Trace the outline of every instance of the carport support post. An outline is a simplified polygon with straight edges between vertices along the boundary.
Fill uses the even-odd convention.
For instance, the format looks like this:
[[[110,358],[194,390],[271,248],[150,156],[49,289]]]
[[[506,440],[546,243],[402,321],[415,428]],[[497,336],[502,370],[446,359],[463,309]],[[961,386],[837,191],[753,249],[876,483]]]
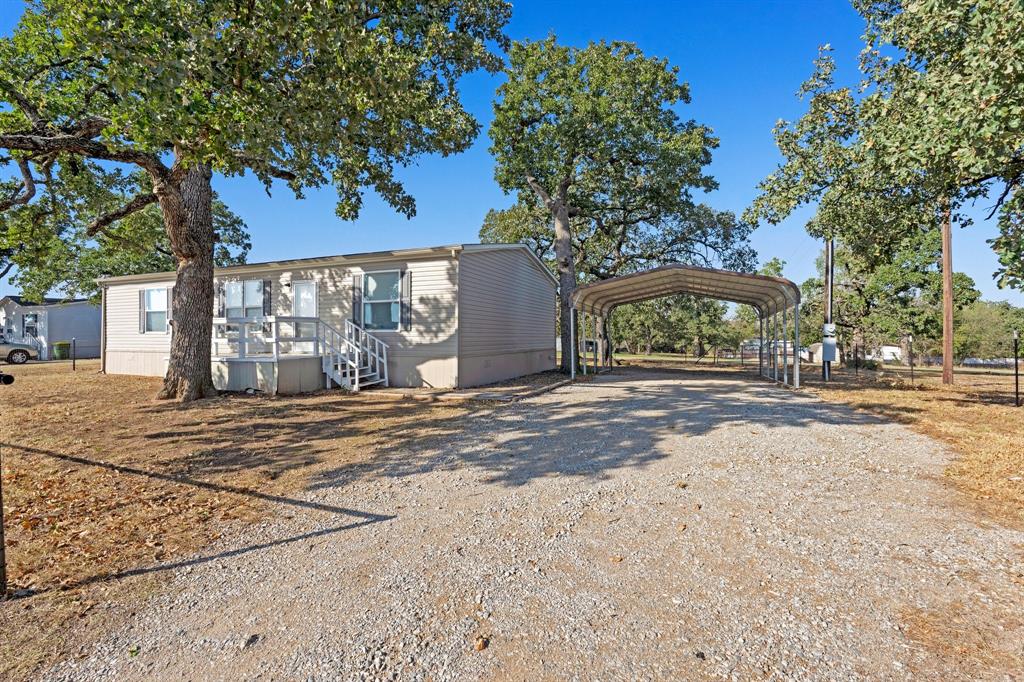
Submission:
[[[794,388],[800,389],[800,360],[801,344],[800,346],[799,302],[794,304],[794,322],[795,344],[794,371]]]
[[[765,321],[763,312],[759,312],[759,336],[758,359],[758,365],[759,375],[763,377],[765,373],[764,366],[764,333]]]
[[[587,373],[586,332],[586,323],[587,319],[586,310],[582,311],[582,318],[580,328],[580,332],[582,343],[582,351],[581,355],[582,359],[582,372],[585,377]]]
[[[773,337],[774,337],[772,353],[773,375],[773,380],[778,381],[778,343],[779,339],[778,330],[778,312],[777,309],[773,314]]]
[[[783,383],[788,385],[788,347],[789,343],[788,322],[788,306],[783,307],[783,354],[782,358],[783,368]]]
[[[570,363],[571,367],[570,374],[571,379],[575,381],[576,371],[576,360],[577,356],[576,349],[576,310],[574,307],[570,309],[570,314],[569,318],[570,322],[570,349],[567,350],[570,354]],[[563,349],[563,354],[565,353],[567,349]]]

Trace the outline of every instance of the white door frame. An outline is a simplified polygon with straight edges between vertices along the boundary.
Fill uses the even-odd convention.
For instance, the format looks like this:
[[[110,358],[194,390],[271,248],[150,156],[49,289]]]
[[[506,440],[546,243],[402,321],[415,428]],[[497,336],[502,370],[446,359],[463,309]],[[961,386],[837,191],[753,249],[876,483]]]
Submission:
[[[314,309],[312,317],[319,317],[319,289],[317,280],[313,279],[304,279],[300,280],[290,280],[290,286],[292,297],[292,316],[297,317],[301,316],[298,307],[300,299],[296,291],[300,285],[312,285],[313,291],[313,301]],[[297,342],[294,345],[296,351],[301,348],[303,352],[314,353],[314,342]],[[296,324],[294,331],[297,336],[300,333]],[[314,335],[318,332],[315,327]]]

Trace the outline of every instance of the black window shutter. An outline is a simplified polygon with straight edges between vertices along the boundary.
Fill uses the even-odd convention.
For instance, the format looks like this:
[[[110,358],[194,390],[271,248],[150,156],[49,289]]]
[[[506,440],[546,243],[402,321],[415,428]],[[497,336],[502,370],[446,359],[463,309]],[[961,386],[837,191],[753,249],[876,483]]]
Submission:
[[[216,310],[217,312],[216,317],[221,318],[225,317],[225,285],[223,281],[217,281],[215,290],[216,294]]]
[[[139,289],[139,333],[144,334],[146,330],[145,297],[146,293],[145,289]],[[23,318],[23,331],[24,329],[24,315]]]
[[[405,331],[410,331],[412,324],[412,309],[411,286],[411,272],[406,270],[401,273],[401,328]]]
[[[361,274],[354,274],[352,277],[352,320],[358,325],[362,326],[362,278]]]
[[[166,320],[167,324],[165,329],[166,333],[171,333],[173,325],[173,296],[174,286],[166,288]]]
[[[273,314],[272,303],[272,280],[268,279],[264,279],[262,283],[263,307],[263,312],[264,316],[269,316]]]

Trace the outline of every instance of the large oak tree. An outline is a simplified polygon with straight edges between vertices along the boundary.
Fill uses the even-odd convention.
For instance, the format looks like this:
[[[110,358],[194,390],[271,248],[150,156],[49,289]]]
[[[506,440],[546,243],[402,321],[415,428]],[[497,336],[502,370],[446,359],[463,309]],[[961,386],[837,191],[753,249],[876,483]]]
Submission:
[[[0,200],[0,210],[31,202],[53,169],[77,157],[131,166],[145,173],[150,187],[89,226],[93,235],[150,204],[158,204],[178,273],[171,301],[175,322],[169,367],[160,396],[193,399],[213,393],[210,366],[214,241],[212,175],[252,172],[269,189],[274,179],[282,180],[300,197],[304,188],[333,185],[338,193],[337,215],[348,220],[358,215],[364,188],[371,187],[400,212],[411,216],[416,208],[393,172],[423,153],[451,154],[466,148],[478,132],[478,124],[461,105],[456,88],[459,77],[474,69],[500,69],[500,59],[491,49],[504,45],[503,29],[511,9],[503,0],[442,0],[418,2],[227,0],[38,0],[30,4],[13,35],[0,41],[0,146],[20,177],[20,188]]]
[[[681,206],[692,207],[692,189],[712,190],[717,184],[703,171],[717,142],[707,127],[680,118],[677,108],[689,101],[689,88],[679,80],[678,70],[663,60],[646,57],[633,43],[592,43],[583,49],[559,45],[553,36],[543,41],[514,43],[510,49],[506,83],[500,86],[490,133],[496,164],[495,177],[504,191],[517,193],[523,207],[538,205],[550,216],[553,232],[553,250],[559,282],[560,329],[563,349],[571,348],[571,297],[576,285],[572,220],[581,217],[607,235],[630,235],[610,224],[611,219],[627,225],[657,225],[681,214]],[[568,372],[571,353],[562,353],[562,370]]]

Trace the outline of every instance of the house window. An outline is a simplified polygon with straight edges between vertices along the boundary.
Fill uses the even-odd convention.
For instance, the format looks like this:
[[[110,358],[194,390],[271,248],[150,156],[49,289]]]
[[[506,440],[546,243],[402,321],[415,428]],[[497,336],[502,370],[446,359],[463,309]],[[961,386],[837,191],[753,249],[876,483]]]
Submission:
[[[24,335],[29,337],[38,338],[38,313],[26,313],[24,316]]]
[[[363,324],[366,329],[381,330],[395,330],[399,328],[401,302],[400,291],[400,284],[401,280],[400,271],[390,271],[370,272],[363,274]]]
[[[151,289],[146,289],[144,297],[145,309],[144,316],[145,332],[167,332],[167,288],[153,288]]]
[[[225,283],[225,312],[227,318],[259,318],[263,316],[263,280],[246,280],[244,281],[230,281]]]

